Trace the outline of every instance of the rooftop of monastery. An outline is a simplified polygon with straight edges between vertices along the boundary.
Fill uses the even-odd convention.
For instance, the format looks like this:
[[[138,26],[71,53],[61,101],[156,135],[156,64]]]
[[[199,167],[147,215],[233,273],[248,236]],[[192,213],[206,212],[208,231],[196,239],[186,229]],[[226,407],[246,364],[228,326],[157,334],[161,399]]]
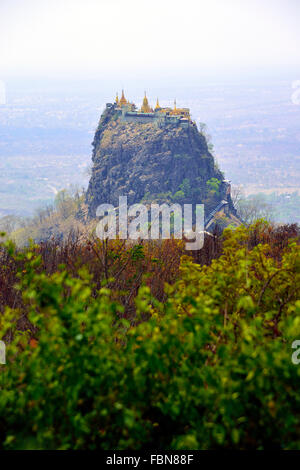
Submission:
[[[153,109],[149,103],[149,102],[145,92],[142,104],[139,109],[135,104],[136,103],[131,102],[125,98],[124,90],[122,90],[121,99],[117,92],[116,98],[114,103],[107,103],[107,108],[114,108],[120,115],[121,119],[128,121],[147,122],[151,122],[159,126],[163,126],[167,124],[182,125],[180,126],[188,127],[196,124],[191,120],[189,108],[177,108],[176,100],[174,100],[174,108],[160,106],[158,98],[157,99],[155,107]]]

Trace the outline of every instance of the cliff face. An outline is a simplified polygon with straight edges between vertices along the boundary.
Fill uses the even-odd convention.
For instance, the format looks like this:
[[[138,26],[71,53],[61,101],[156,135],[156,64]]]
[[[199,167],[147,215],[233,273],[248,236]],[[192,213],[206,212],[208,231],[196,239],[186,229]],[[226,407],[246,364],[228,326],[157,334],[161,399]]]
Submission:
[[[226,184],[222,183],[224,177],[221,171],[216,168],[213,156],[209,152],[205,136],[200,133],[194,124],[187,127],[175,126],[171,124],[161,128],[151,123],[127,122],[117,115],[113,107],[105,110],[101,117],[93,142],[93,164],[92,173],[87,193],[87,202],[91,216],[95,216],[97,206],[102,203],[110,203],[117,207],[119,196],[128,196],[128,204],[156,201],[160,203],[165,202],[191,203],[196,204],[204,203],[206,215],[215,208],[221,200],[226,199],[233,208]]]

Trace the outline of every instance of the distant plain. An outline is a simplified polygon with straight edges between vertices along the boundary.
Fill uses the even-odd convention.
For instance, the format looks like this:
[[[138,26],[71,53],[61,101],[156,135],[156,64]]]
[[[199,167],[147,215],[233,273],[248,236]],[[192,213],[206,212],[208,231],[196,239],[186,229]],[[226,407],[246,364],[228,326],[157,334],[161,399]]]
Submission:
[[[23,85],[16,82],[6,84],[6,104],[0,105],[0,216],[8,214],[31,215],[36,209],[52,202],[58,191],[70,186],[86,187],[89,179],[93,135],[105,103],[114,100],[116,90],[107,83],[97,86],[86,83],[67,88],[57,83],[55,87]],[[178,84],[160,87],[156,85],[148,91],[149,101],[154,105],[158,95],[161,105],[172,106],[175,97],[179,107],[189,107],[196,124],[205,123],[213,145],[216,159],[226,178],[236,185],[241,185],[246,195],[254,193],[300,194],[300,106],[292,103],[292,82],[285,78],[272,81],[224,83]],[[144,91],[132,86],[124,92],[130,100],[140,105]]]

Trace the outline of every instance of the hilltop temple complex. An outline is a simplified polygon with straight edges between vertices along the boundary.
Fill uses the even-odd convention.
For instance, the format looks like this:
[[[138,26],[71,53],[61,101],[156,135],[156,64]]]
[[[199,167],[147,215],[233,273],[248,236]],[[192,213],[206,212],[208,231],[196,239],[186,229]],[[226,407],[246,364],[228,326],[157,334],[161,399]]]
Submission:
[[[133,103],[128,101],[125,97],[123,89],[120,100],[117,93],[115,103],[107,103],[107,108],[114,108],[116,112],[120,115],[121,119],[126,121],[147,123],[150,122],[160,127],[162,127],[167,124],[172,124],[176,126],[178,125],[184,127],[195,126],[195,122],[191,120],[189,108],[177,108],[175,99],[173,108],[167,107],[161,107],[158,98],[154,110],[150,105],[145,91],[144,98],[140,109]]]

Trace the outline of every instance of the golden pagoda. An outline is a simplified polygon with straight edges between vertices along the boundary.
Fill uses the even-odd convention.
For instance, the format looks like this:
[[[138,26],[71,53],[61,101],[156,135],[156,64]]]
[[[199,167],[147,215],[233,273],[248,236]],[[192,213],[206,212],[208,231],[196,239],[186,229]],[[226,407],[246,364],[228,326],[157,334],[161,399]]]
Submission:
[[[141,112],[146,113],[150,113],[154,111],[150,108],[147,97],[146,96],[146,91],[145,93],[142,106],[141,108]]]
[[[121,98],[119,102],[120,105],[123,106],[127,105],[127,101],[124,95],[124,90],[122,90],[122,94]]]
[[[176,102],[176,98],[174,101],[174,109],[169,113],[172,115],[178,116],[182,116],[183,118],[190,119],[189,109],[187,108],[177,108]]]
[[[171,113],[173,115],[179,115],[181,114],[181,110],[177,109],[176,102],[176,98],[174,101],[174,108]]]
[[[143,122],[150,122],[154,123],[158,122],[159,127],[165,125],[169,122],[173,124],[177,123],[182,126],[189,126],[190,124],[194,124],[190,116],[190,110],[187,108],[177,108],[176,99],[174,101],[174,107],[160,107],[159,100],[157,97],[155,108],[152,110],[145,92],[141,108],[138,110],[135,104],[127,100],[124,95],[124,91],[122,88],[122,94],[120,99],[117,91],[114,104],[110,103],[107,103],[107,109],[116,109],[122,120],[129,120],[133,121],[135,116],[136,117],[143,115]]]

